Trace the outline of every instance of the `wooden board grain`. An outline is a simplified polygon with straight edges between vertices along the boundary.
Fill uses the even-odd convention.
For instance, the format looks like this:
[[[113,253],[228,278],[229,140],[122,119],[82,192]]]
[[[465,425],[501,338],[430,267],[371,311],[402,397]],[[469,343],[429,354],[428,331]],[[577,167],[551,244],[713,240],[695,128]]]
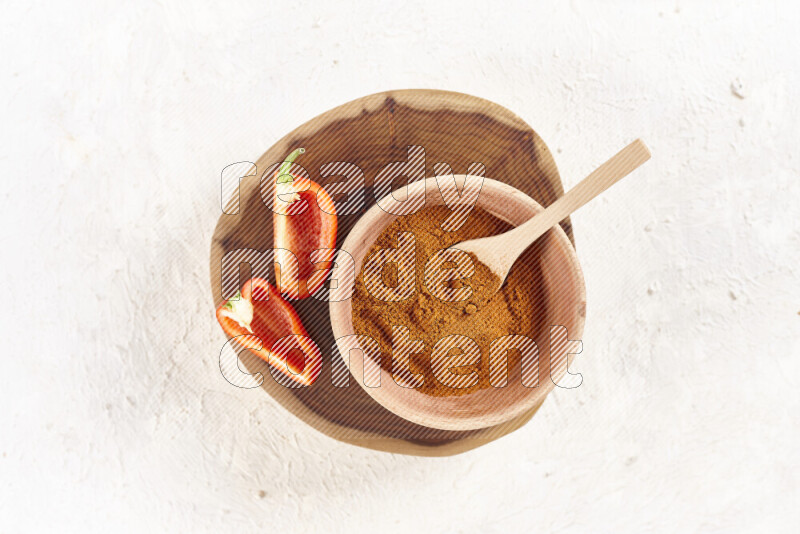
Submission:
[[[546,207],[564,193],[552,155],[540,137],[523,121],[509,110],[483,99],[459,93],[433,90],[399,90],[370,95],[339,106],[303,124],[274,144],[255,163],[259,173],[242,180],[240,188],[240,211],[236,215],[221,214],[212,240],[210,263],[212,293],[215,303],[221,303],[221,258],[228,252],[239,248],[268,249],[272,247],[272,212],[260,201],[259,176],[273,163],[281,161],[293,148],[306,147],[300,162],[317,182],[327,185],[319,174],[320,165],[333,161],[345,161],[358,165],[365,174],[366,188],[364,212],[373,204],[372,182],[381,168],[394,161],[405,161],[409,144],[425,148],[427,176],[432,176],[434,163],[447,162],[455,173],[464,173],[471,162],[484,163],[487,177],[505,182],[527,194]],[[456,454],[486,443],[519,428],[533,416],[538,406],[514,420],[491,428],[460,432],[431,429],[406,421],[380,406],[356,384],[343,388],[334,387],[330,380],[330,364],[334,343],[326,302],[307,299],[294,304],[312,339],[320,346],[327,360],[320,379],[310,388],[288,389],[279,385],[266,373],[262,388],[292,413],[319,431],[344,442],[390,452],[433,456]],[[337,246],[341,244],[362,213],[340,216]],[[258,359],[242,354],[242,362],[249,371],[264,370]],[[562,226],[572,241],[573,235],[570,223],[567,219]]]

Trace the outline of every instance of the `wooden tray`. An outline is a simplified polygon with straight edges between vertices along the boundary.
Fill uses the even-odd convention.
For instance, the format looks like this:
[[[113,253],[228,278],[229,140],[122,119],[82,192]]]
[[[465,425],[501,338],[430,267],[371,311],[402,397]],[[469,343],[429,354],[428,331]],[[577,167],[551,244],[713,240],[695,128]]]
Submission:
[[[211,285],[214,301],[221,304],[221,259],[228,251],[240,248],[272,249],[272,212],[260,201],[259,176],[272,164],[282,160],[292,149],[303,146],[307,149],[300,162],[321,185],[327,185],[319,176],[319,168],[324,162],[343,161],[354,163],[364,171],[366,180],[365,211],[375,202],[371,184],[378,171],[389,162],[406,160],[408,144],[425,147],[427,175],[432,176],[433,165],[438,162],[448,162],[455,173],[464,173],[471,162],[484,163],[487,177],[503,181],[524,192],[546,207],[564,192],[552,155],[540,137],[522,120],[512,112],[487,100],[459,93],[433,90],[398,90],[369,95],[332,109],[298,127],[269,148],[255,163],[259,173],[242,181],[240,188],[240,211],[235,216],[222,213],[212,239],[210,261]],[[290,389],[279,386],[266,372],[262,388],[292,413],[316,429],[340,441],[383,451],[416,455],[441,456],[457,454],[487,443],[519,428],[532,418],[539,406],[508,423],[485,429],[458,432],[433,429],[414,424],[393,414],[378,404],[351,380],[349,388],[335,388],[330,381],[330,365],[334,343],[327,303],[308,298],[295,304],[304,326],[323,352],[326,361],[319,380],[310,388]],[[360,214],[340,216],[337,246],[341,245]],[[242,353],[242,363],[251,372],[263,369]],[[570,221],[566,220],[561,225],[574,243]]]

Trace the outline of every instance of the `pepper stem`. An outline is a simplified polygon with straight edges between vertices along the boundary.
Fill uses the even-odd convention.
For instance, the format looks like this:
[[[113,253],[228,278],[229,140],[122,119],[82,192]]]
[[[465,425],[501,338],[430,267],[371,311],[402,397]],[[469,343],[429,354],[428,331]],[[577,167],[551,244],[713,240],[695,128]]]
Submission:
[[[277,180],[277,184],[292,182],[294,178],[289,172],[293,163],[299,156],[305,152],[305,148],[298,148],[292,152],[289,156],[287,156],[279,168],[276,174]]]
[[[252,303],[242,297],[240,290],[233,297],[226,302],[221,313],[225,316],[233,320],[252,334],[251,324],[253,320],[254,312]]]

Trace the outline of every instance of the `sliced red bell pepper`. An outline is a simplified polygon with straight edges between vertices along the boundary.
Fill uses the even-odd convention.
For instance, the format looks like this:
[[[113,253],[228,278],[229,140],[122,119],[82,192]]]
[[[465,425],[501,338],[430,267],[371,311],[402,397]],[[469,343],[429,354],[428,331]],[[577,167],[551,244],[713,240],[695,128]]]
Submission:
[[[290,171],[293,161],[306,150],[300,147],[290,154],[275,174],[275,198],[273,215],[274,243],[276,263],[276,279],[282,293],[292,298],[306,298],[319,289],[328,277],[333,266],[333,261],[311,262],[310,254],[319,249],[335,249],[337,226],[337,217],[334,202],[325,189],[311,179],[294,175]],[[285,265],[286,253],[281,251],[289,251],[296,257],[299,273],[284,267],[281,275],[281,264]],[[301,213],[297,213],[298,209],[303,209],[300,201],[305,201],[306,207]],[[310,280],[313,274],[318,270],[323,272]]]
[[[311,385],[320,373],[322,362],[322,355],[316,344],[310,339],[294,309],[268,281],[258,278],[253,278],[245,283],[240,292],[217,308],[216,316],[225,333],[232,337],[242,336],[237,341],[248,350],[267,362],[288,379],[302,385]],[[277,343],[280,339],[293,334],[302,337],[290,345],[286,343]]]

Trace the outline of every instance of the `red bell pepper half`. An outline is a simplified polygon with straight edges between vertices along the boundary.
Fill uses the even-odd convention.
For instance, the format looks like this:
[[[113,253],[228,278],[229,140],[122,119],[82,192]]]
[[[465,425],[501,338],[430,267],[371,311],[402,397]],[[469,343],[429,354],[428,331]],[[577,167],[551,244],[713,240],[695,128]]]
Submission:
[[[237,339],[238,343],[268,363],[284,377],[292,382],[305,386],[312,384],[321,372],[322,356],[316,344],[310,339],[294,309],[268,281],[258,278],[253,278],[245,283],[240,292],[217,308],[216,316],[224,331],[231,337],[244,336]],[[294,334],[301,337],[285,338]]]
[[[337,235],[337,217],[334,202],[324,188],[309,178],[297,176],[290,173],[293,161],[306,150],[301,147],[291,153],[273,176],[276,181],[274,191],[273,214],[274,244],[276,263],[276,279],[282,293],[294,299],[308,297],[320,288],[327,278],[333,266],[333,261],[312,262],[309,254],[320,249],[334,249]],[[292,258],[284,251],[290,251],[297,260],[297,270],[289,267]],[[332,258],[334,254],[328,254],[327,258]]]

